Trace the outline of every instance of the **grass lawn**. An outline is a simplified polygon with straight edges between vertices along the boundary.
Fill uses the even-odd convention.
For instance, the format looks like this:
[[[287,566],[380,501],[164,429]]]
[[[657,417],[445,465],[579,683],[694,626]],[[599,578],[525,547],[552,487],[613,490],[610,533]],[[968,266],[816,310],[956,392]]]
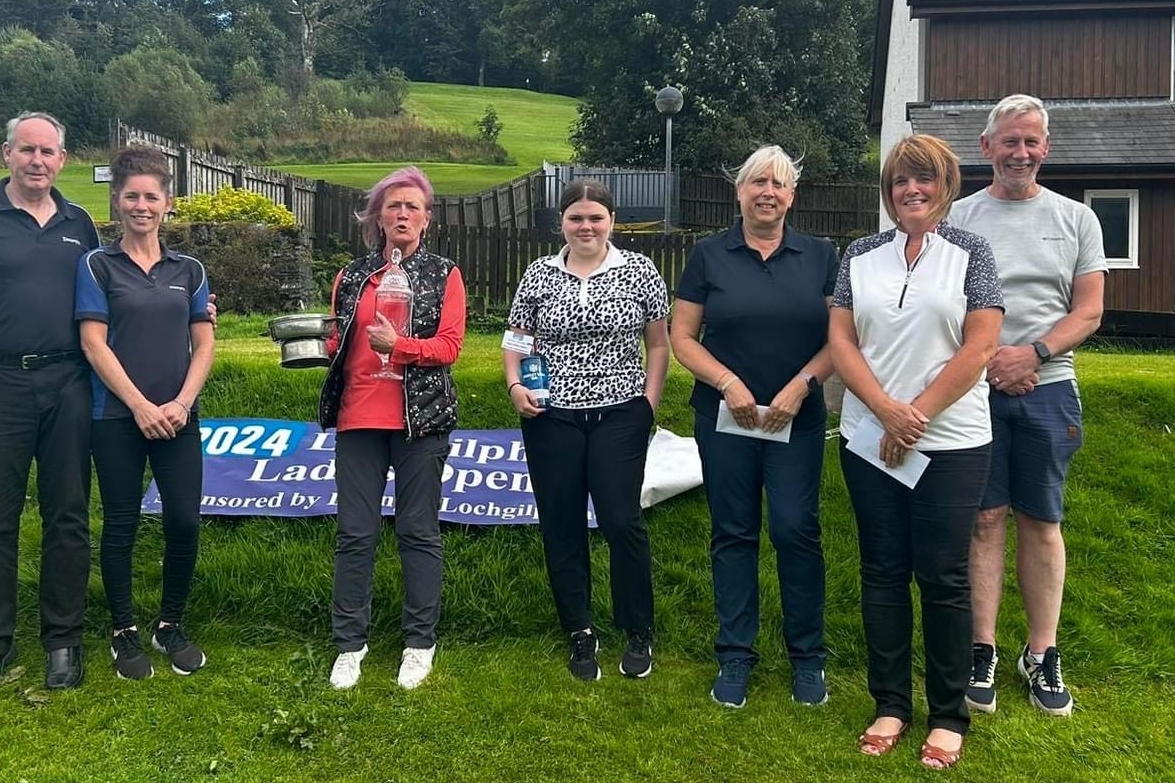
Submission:
[[[500,142],[516,162],[513,166],[475,165],[414,161],[276,166],[281,170],[307,177],[363,189],[367,188],[394,168],[412,163],[421,167],[427,173],[439,195],[470,195],[521,176],[539,167],[543,161],[561,162],[571,159],[572,151],[568,139],[572,122],[577,118],[576,99],[509,88],[482,88],[471,86],[413,82],[405,109],[427,125],[471,132],[490,104],[494,107],[502,124]]]
[[[475,194],[524,175],[534,170],[536,166],[503,166],[413,161],[373,162],[334,164],[305,164],[293,165],[281,164],[275,167],[282,171],[313,179],[323,179],[333,183],[365,190],[395,169],[410,164],[419,166],[428,176],[437,195],[448,196]]]
[[[543,161],[566,162],[572,155],[569,139],[571,125],[577,116],[577,99],[510,88],[482,88],[471,86],[413,82],[405,109],[428,125],[477,133],[476,123],[492,104],[503,126],[499,141],[515,161],[514,165],[503,166],[400,161],[338,164],[280,165],[274,168],[304,177],[365,189],[395,168],[412,163],[420,166],[428,175],[439,195],[470,195],[511,180],[539,167]],[[67,197],[86,207],[97,220],[109,218],[108,185],[92,183],[92,164],[103,161],[83,161],[71,159],[59,177],[58,186]]]
[[[572,124],[577,117],[578,101],[574,98],[510,88],[481,88],[472,86],[413,82],[405,109],[428,125],[476,132],[476,123],[484,114],[488,106],[493,106],[502,124],[500,142],[519,165],[531,169],[538,167],[543,161],[562,162],[570,160],[572,153],[569,138]]]
[[[109,185],[105,183],[94,184],[92,166],[96,164],[105,165],[107,161],[91,161],[69,158],[57,179],[57,186],[67,198],[79,204],[90,212],[91,216],[98,221],[106,221],[110,218],[109,203]]]
[[[333,520],[207,519],[188,618],[189,631],[208,653],[209,667],[190,677],[175,677],[156,654],[156,677],[138,684],[115,679],[106,649],[109,626],[97,567],[98,511],[94,500],[94,562],[87,619],[88,679],[76,692],[44,692],[36,610],[39,522],[33,507],[25,512],[21,533],[17,668],[0,681],[0,779],[36,781],[218,780],[235,781],[845,781],[914,783],[942,777],[919,767],[916,750],[925,732],[925,701],[917,700],[917,729],[889,756],[877,760],[857,754],[854,739],[871,718],[861,626],[854,527],[833,444],[829,444],[821,504],[826,558],[829,705],[805,709],[789,701],[790,671],[781,639],[778,588],[766,540],[760,567],[763,618],[748,704],[743,710],[721,709],[710,701],[714,624],[708,556],[708,515],[702,491],[694,490],[650,509],[657,608],[655,669],[649,680],[627,681],[615,671],[624,639],[609,623],[607,547],[593,534],[594,609],[602,635],[603,680],[589,684],[572,680],[545,580],[538,531],[534,527],[445,528],[446,582],[435,674],[415,692],[394,686],[399,656],[399,569],[391,531],[382,538],[377,559],[371,651],[355,690],[335,693],[326,682],[333,657],[329,625]],[[1060,644],[1077,708],[1069,719],[1046,718],[1030,707],[1013,663],[1026,633],[1021,600],[1009,575],[1000,627],[999,712],[976,717],[961,765],[948,774],[952,781],[1156,781],[1170,775],[1175,707],[1175,500],[1170,478],[1175,422],[1175,355],[1082,352],[1078,362],[1087,419],[1086,444],[1074,464],[1067,500],[1068,581]],[[206,415],[311,419],[322,370],[280,371],[276,346],[257,336],[266,321],[226,316],[218,334],[218,357],[204,400]],[[470,335],[457,369],[464,428],[513,426],[502,386],[497,335]],[[144,522],[136,555],[136,609],[142,625],[158,607],[161,538],[157,519]],[[689,434],[689,377],[674,364],[659,419],[663,427]]]

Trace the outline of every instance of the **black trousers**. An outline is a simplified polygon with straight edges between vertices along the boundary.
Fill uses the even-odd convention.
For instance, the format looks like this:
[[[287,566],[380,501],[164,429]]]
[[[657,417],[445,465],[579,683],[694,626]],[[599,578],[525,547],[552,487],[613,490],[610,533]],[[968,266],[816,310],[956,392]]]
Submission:
[[[404,431],[362,429],[339,432],[336,439],[336,479],[338,491],[338,527],[333,586],[332,627],[336,647],[342,652],[358,651],[367,643],[372,607],[374,561],[383,515],[382,501],[390,465],[395,475],[395,527],[404,591],[401,620],[404,647],[429,648],[435,643],[441,603],[443,571],[442,546],[438,517],[441,501],[442,475],[449,448],[447,435],[424,436],[407,442]]]
[[[587,523],[588,496],[592,499],[598,526],[609,546],[613,618],[617,627],[631,631],[653,628],[653,599],[649,535],[639,504],[653,411],[644,395],[620,404],[590,409],[551,409],[532,419],[522,419],[521,427],[539,518],[548,575],[561,627],[570,633],[592,626],[590,553]]]
[[[843,437],[840,450],[841,464],[857,522],[860,557],[862,615],[868,651],[868,687],[876,703],[876,717],[887,716],[910,722],[913,715],[911,673],[913,618],[910,578],[916,579],[920,593],[925,655],[925,681],[930,727],[966,733],[971,719],[964,698],[970,675],[972,619],[969,562],[971,537],[989,468],[991,444],[964,450],[926,452],[931,462],[914,489],[909,489],[847,450]]]
[[[93,454],[103,508],[103,528],[100,547],[100,562],[103,582],[114,631],[135,625],[132,597],[132,573],[133,551],[140,521],[145,469],[148,460],[160,492],[164,546],[160,619],[169,623],[182,623],[198,555],[203,466],[199,422],[194,414],[173,439],[159,440],[147,439],[132,418],[97,420],[92,425]]]
[[[12,644],[16,617],[19,528],[33,459],[37,464],[37,495],[42,524],[40,575],[40,631],[42,646],[48,651],[81,644],[90,562],[89,515],[91,393],[88,367],[79,363],[61,362],[30,371],[0,366],[0,651]]]

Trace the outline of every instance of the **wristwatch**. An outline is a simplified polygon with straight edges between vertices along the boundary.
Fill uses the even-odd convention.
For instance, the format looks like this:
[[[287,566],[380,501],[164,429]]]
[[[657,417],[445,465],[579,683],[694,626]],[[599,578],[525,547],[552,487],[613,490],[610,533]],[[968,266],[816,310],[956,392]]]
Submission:
[[[1042,364],[1047,362],[1052,358],[1052,354],[1047,346],[1043,341],[1037,340],[1032,343],[1032,346],[1035,352]]]
[[[814,393],[818,391],[820,387],[817,377],[813,374],[801,371],[798,375],[805,380],[809,393]]]

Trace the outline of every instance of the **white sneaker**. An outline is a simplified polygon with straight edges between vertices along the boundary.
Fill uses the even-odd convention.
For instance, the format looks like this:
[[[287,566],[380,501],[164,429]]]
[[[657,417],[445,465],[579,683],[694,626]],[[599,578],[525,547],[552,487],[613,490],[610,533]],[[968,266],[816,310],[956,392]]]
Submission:
[[[361,663],[368,651],[367,644],[357,651],[341,652],[334,663],[330,677],[330,683],[334,689],[349,689],[356,685],[361,673]]]
[[[402,661],[398,676],[398,684],[405,689],[413,689],[420,685],[427,677],[431,671],[436,648],[435,644],[429,648],[425,649],[408,647],[403,650]]]

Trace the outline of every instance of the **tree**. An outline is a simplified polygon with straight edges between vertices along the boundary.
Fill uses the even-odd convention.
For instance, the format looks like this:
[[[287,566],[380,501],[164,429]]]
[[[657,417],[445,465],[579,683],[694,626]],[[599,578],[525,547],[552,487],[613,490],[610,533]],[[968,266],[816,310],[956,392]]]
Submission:
[[[866,80],[857,51],[857,27],[867,16],[866,1],[786,0],[751,5],[727,0],[598,0],[591,16],[598,22],[590,35],[573,35],[581,8],[557,11],[556,29],[563,31],[559,39],[576,49],[589,86],[572,139],[579,157],[586,163],[616,165],[657,165],[663,150],[663,121],[652,104],[657,89],[670,83],[683,91],[686,105],[674,126],[676,158],[685,168],[712,171],[735,166],[760,144],[778,143],[792,154],[805,156],[806,179],[854,178],[865,146],[864,91]]]
[[[307,79],[315,74],[315,64],[320,45],[330,35],[333,39],[352,37],[365,37],[376,0],[288,0],[289,6],[288,12],[298,23],[300,62],[302,72]],[[342,73],[348,72],[354,68],[355,63],[349,63]]]
[[[190,142],[199,131],[211,105],[211,89],[193,67],[188,57],[157,42],[148,42],[111,61],[105,70],[105,80],[114,106],[124,120],[143,129],[183,142]]]
[[[0,112],[5,120],[22,111],[43,111],[51,113],[65,124],[68,132],[67,143],[69,147],[100,146],[106,142],[107,129],[106,114],[103,108],[105,92],[98,76],[93,70],[78,61],[73,52],[63,44],[43,41],[29,31],[14,27],[8,27],[0,31]]]

